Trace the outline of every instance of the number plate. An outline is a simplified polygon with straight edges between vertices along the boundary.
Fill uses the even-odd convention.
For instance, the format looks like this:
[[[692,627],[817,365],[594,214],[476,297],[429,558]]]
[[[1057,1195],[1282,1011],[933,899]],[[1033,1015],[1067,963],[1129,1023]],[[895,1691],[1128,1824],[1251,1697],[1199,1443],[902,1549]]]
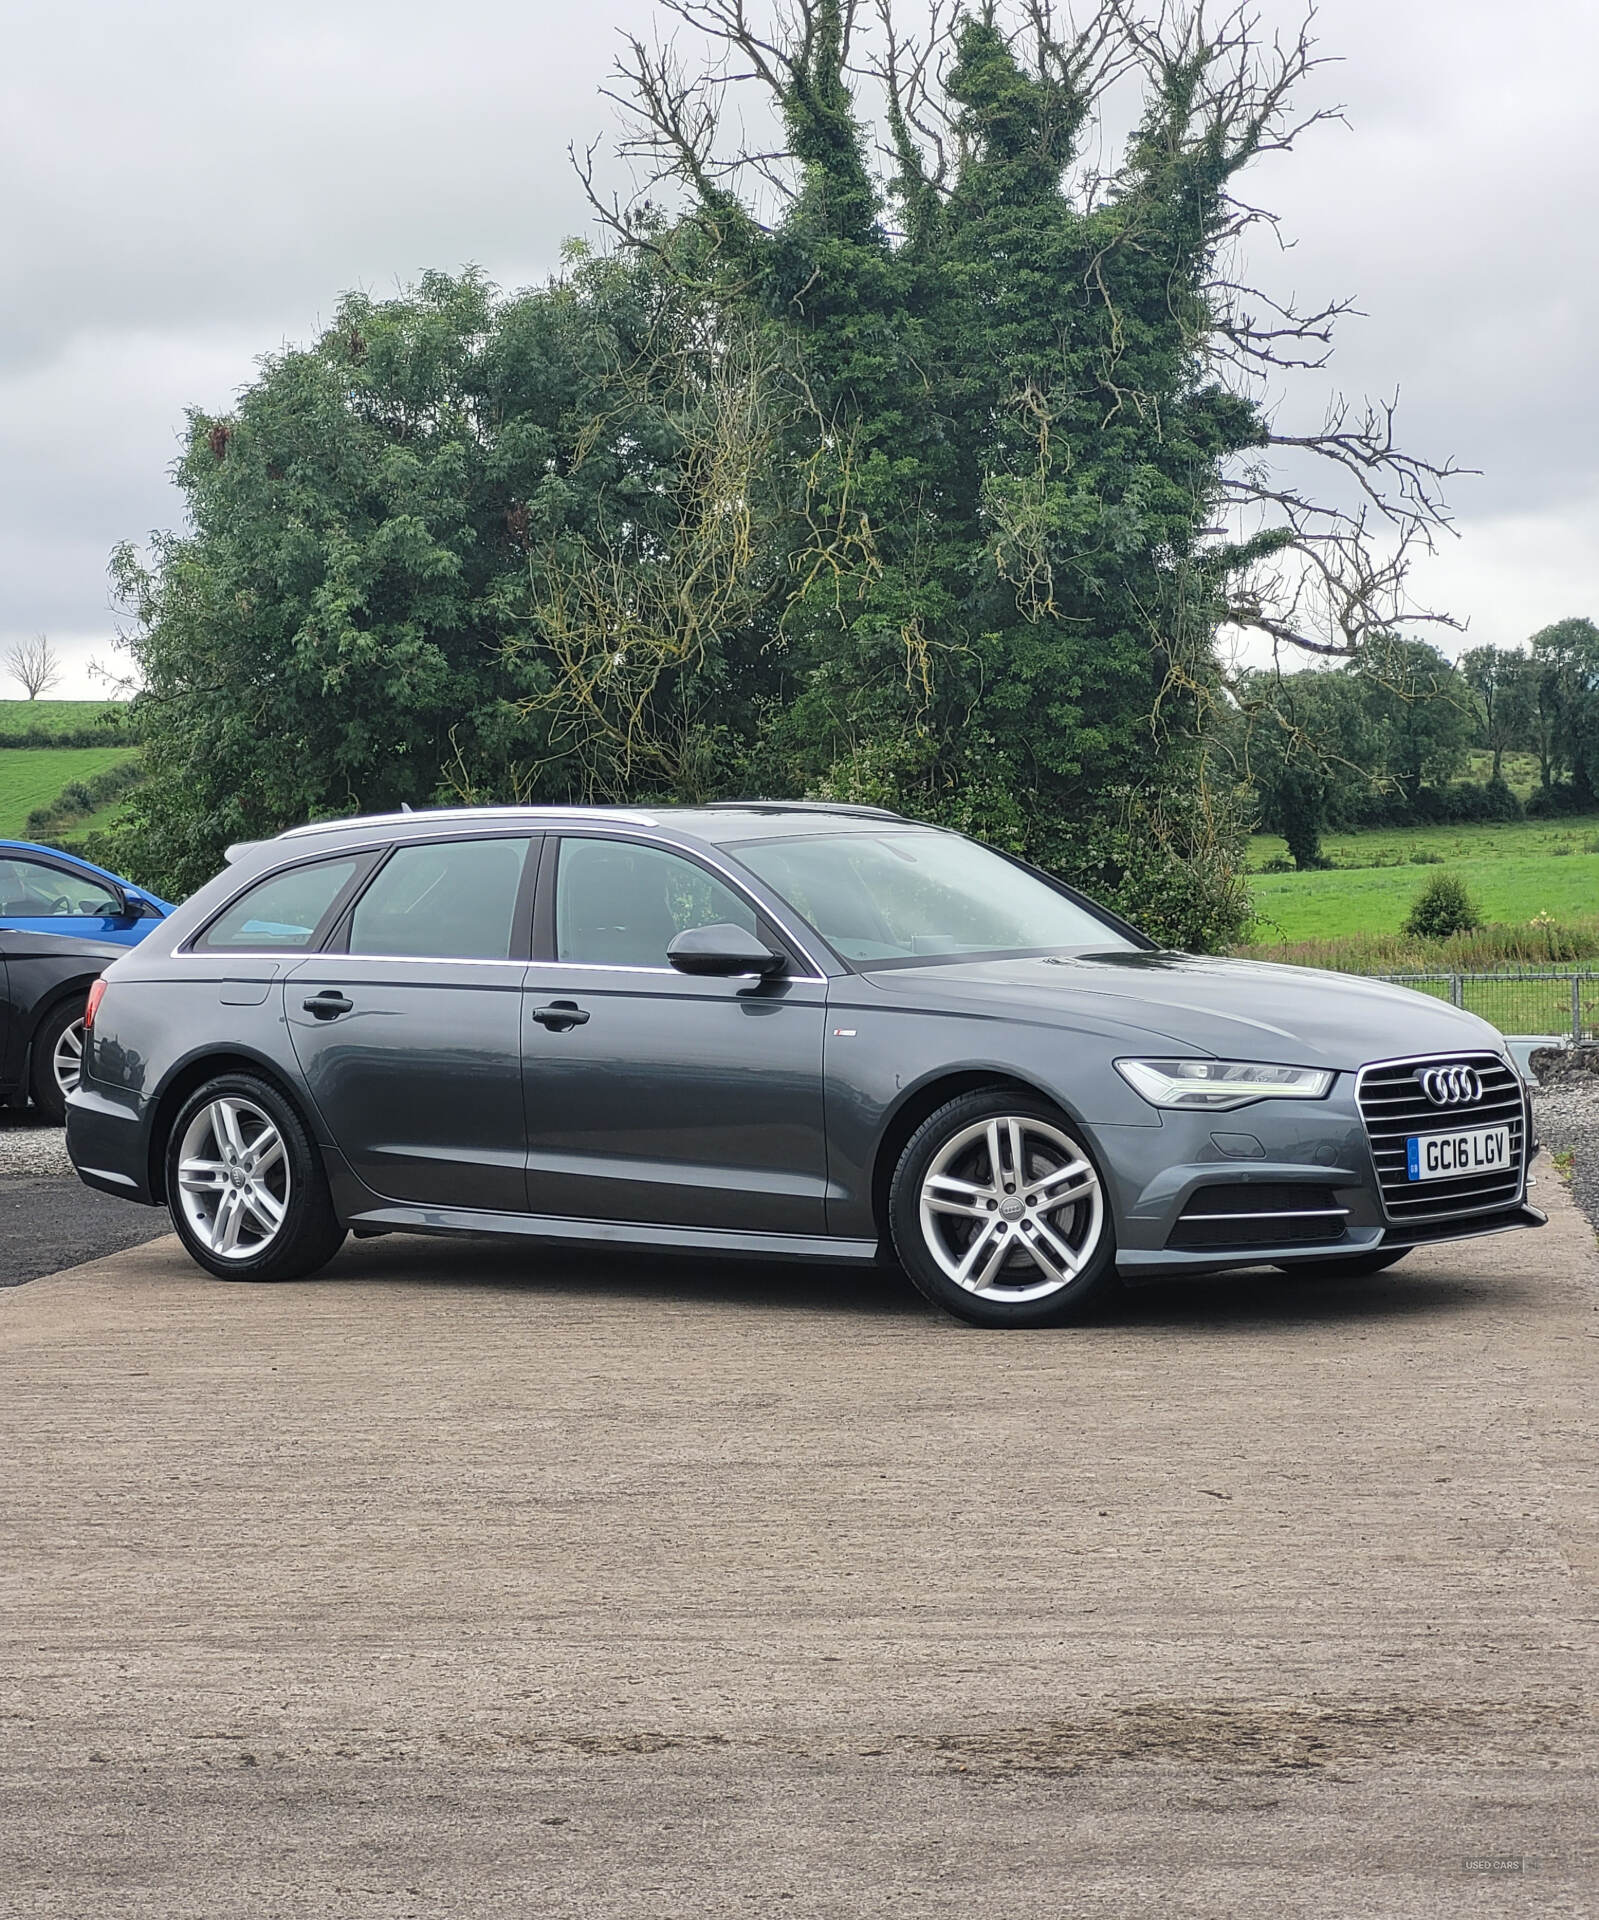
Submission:
[[[1511,1161],[1511,1133],[1507,1126],[1409,1137],[1407,1143],[1408,1178],[1411,1182],[1464,1177],[1507,1169]]]

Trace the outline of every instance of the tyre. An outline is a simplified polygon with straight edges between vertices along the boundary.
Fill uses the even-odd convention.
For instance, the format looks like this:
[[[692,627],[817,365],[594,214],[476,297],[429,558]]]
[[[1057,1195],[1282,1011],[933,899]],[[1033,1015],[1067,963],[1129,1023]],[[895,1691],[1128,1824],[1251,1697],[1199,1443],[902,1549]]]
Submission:
[[[65,1122],[67,1096],[77,1088],[81,1072],[84,1043],[84,1002],[74,999],[48,1015],[35,1036],[31,1059],[31,1095],[36,1109],[50,1122],[59,1126]]]
[[[1101,1176],[1094,1156],[1066,1116],[1039,1099],[997,1089],[958,1097],[930,1116],[907,1143],[891,1180],[888,1212],[895,1251],[911,1280],[929,1300],[975,1325],[1004,1328],[1041,1326],[1069,1318],[1104,1289],[1114,1275],[1115,1241]]]
[[[166,1196],[174,1224],[190,1255],[213,1275],[230,1280],[280,1281],[304,1277],[322,1268],[342,1244],[346,1230],[337,1222],[322,1161],[302,1120],[290,1102],[271,1083],[248,1073],[229,1073],[202,1085],[183,1105],[169,1134],[165,1154]]]
[[[1365,1277],[1387,1269],[1406,1257],[1414,1249],[1408,1248],[1382,1249],[1341,1258],[1331,1257],[1279,1265],[1275,1270],[1291,1278],[1326,1279]]]

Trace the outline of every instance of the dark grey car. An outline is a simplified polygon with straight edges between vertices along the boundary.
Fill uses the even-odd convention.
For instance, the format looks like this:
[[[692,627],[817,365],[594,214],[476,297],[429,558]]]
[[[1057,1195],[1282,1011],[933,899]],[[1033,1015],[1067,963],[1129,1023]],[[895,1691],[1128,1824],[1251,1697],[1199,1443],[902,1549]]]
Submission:
[[[929,1298],[977,1323],[1023,1326],[1065,1317],[1112,1275],[1203,1273],[1259,1264],[1370,1273],[1418,1244],[1542,1223],[1525,1201],[1530,1122],[1523,1083],[1495,1030],[1422,995],[1346,976],[1167,952],[1070,890],[968,840],[872,809],[745,803],[688,810],[487,809],[324,823],[231,851],[229,866],[107,973],[69,1113],[68,1148],[89,1185],[169,1209],[191,1254],[221,1277],[286,1279],[325,1264],[348,1231],[509,1232],[536,1238],[860,1262],[896,1256]]]

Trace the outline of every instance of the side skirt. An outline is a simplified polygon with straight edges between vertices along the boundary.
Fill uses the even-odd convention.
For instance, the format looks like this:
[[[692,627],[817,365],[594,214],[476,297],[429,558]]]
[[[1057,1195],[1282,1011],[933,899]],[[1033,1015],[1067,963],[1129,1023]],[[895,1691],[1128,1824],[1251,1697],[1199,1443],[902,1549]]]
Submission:
[[[516,1236],[537,1240],[714,1255],[873,1265],[880,1256],[876,1240],[752,1232],[529,1215],[464,1209],[384,1205],[350,1214],[346,1223],[357,1236],[397,1231],[445,1236],[466,1235]]]

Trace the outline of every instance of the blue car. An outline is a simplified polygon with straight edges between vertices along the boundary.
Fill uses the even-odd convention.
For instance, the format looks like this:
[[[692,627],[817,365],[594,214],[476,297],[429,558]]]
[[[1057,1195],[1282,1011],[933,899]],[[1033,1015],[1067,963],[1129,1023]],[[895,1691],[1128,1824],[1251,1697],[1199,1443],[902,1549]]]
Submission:
[[[79,857],[22,841],[0,839],[0,929],[67,936],[128,947],[134,946],[173,910],[171,904]]]

